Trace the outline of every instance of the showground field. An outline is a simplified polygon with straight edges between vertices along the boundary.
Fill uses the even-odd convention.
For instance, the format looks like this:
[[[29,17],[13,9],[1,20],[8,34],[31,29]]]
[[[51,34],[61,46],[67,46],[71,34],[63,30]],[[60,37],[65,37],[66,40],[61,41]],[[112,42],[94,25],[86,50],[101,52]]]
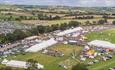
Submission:
[[[88,41],[97,40],[103,40],[108,41],[114,43],[115,43],[115,29],[110,29],[112,30],[107,30],[100,32],[94,32],[90,33],[87,35],[88,39]],[[90,70],[108,70],[110,68],[115,66],[115,55],[113,55],[113,58],[109,60],[105,61],[101,61],[98,63],[96,63],[88,67],[89,69]],[[91,61],[90,59],[89,61]]]
[[[39,62],[39,63],[44,65],[45,67],[45,69],[43,70],[63,70],[65,69],[61,67],[60,68],[59,63],[64,63],[68,65],[70,65],[69,69],[67,70],[71,70],[71,64],[72,65],[74,65],[80,62],[79,61],[77,58],[75,59],[72,58],[72,54],[75,50],[76,53],[79,53],[83,48],[84,47],[80,47],[75,45],[71,45],[67,44],[67,45],[62,44],[58,44],[56,45],[55,45],[47,49],[62,51],[60,52],[63,52],[65,55],[62,57],[56,57],[49,55],[43,54],[41,51],[36,53],[30,53],[20,54],[19,52],[19,54],[8,57],[6,58],[9,60],[11,59],[16,60],[27,61],[29,59],[33,59]],[[110,42],[115,43],[115,29],[110,29],[112,30],[107,30],[99,32],[92,32],[86,35],[88,39],[88,41],[91,41],[96,39],[101,40],[105,40]],[[89,70],[107,70],[111,67],[114,67],[115,65],[115,54],[112,59],[105,61],[101,61],[90,66],[88,66]],[[93,61],[91,60],[93,59],[89,60],[83,63],[85,63],[89,61]],[[22,70],[24,69],[19,69]]]
[[[77,61],[73,59],[72,60],[72,55],[71,54],[73,53],[73,49],[74,50],[79,53],[80,51],[80,49],[81,51],[83,47],[76,46],[70,45],[59,44],[59,45],[52,46],[50,49],[49,47],[49,49],[62,51],[65,55],[62,57],[56,57],[44,54],[42,52],[32,53],[26,53],[25,55],[21,54],[20,53],[14,56],[13,56],[6,58],[10,60],[11,59],[16,60],[27,61],[29,59],[33,59],[39,62],[39,63],[44,65],[45,67],[45,69],[43,70],[65,70],[63,68],[59,66],[59,62],[60,63],[64,61],[69,59],[73,62],[75,63],[73,64],[77,64],[79,62]]]

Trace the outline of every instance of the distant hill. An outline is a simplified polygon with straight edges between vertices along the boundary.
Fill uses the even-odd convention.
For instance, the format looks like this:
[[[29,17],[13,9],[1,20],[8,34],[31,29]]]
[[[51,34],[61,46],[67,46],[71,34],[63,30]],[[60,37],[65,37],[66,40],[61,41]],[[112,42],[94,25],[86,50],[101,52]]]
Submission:
[[[9,8],[13,9],[17,8],[30,9],[58,9],[56,10],[60,9],[64,10],[65,9],[74,10],[78,10],[90,12],[110,12],[114,13],[115,11],[115,7],[78,7],[64,6],[54,6],[40,5],[10,5],[6,4],[8,5],[4,4],[0,4],[0,9],[5,9]]]

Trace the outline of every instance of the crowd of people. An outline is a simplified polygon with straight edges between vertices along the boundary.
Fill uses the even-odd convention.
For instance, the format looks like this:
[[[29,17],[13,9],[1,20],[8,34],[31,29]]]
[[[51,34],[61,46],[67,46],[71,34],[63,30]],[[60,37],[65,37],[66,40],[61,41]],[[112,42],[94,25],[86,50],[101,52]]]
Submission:
[[[107,61],[113,58],[113,55],[115,55],[114,50],[109,48],[95,47],[94,45],[93,47],[89,46],[85,46],[85,47],[81,53],[80,56],[80,61],[85,62],[89,65],[92,65],[99,62],[106,61]],[[92,61],[92,59],[93,59],[93,60]],[[87,62],[87,60],[88,60],[88,61]]]
[[[31,29],[31,26],[27,25],[21,24],[10,22],[0,22],[0,34],[4,33],[2,34],[12,33],[14,30],[19,29],[23,30],[27,29]]]
[[[31,37],[27,38],[25,38],[25,39],[17,41],[13,43],[4,44],[0,45],[0,52],[1,58],[5,58],[11,55],[14,55],[18,53],[25,53],[25,50],[30,47],[41,42],[43,40],[40,40],[36,37],[38,36],[32,36],[30,40],[29,38]],[[32,39],[32,37],[33,37],[33,38]]]

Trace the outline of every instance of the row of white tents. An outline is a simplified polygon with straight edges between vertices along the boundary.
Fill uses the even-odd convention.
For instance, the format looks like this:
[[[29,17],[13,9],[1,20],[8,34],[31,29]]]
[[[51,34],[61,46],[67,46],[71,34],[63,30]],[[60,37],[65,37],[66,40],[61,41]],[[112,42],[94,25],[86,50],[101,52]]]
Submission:
[[[93,46],[105,48],[115,49],[115,44],[113,44],[107,41],[97,40],[95,40],[88,43],[89,46]]]
[[[13,60],[9,61],[5,59],[2,61],[2,64],[5,64],[7,66],[20,68],[25,68],[26,70],[27,66],[27,62],[23,61],[21,61]],[[39,69],[43,69],[44,67],[44,66],[38,63],[37,64],[37,68]]]
[[[56,34],[58,36],[62,36],[76,32],[83,30],[83,28],[81,27],[75,27],[77,28],[73,28],[66,30],[65,30]]]
[[[42,42],[35,45],[25,50],[27,52],[36,52],[49,47],[50,46],[54,45],[58,43],[59,42],[54,39],[56,38],[51,38],[45,41],[42,41]],[[99,40],[95,40],[88,43],[89,46],[93,46],[107,48],[115,49],[115,44],[110,43],[110,42]],[[23,68],[27,68],[27,64],[26,66],[27,62],[22,61],[10,60],[12,61],[5,60],[1,63],[4,64],[7,66],[16,67]],[[79,30],[84,30],[80,27],[76,27],[78,28],[75,28],[67,30],[61,32],[56,34],[58,36],[62,36],[76,32],[81,31]],[[43,69],[44,67],[44,66],[38,63],[39,64],[37,64],[39,69]],[[71,41],[74,42],[76,41]]]
[[[59,42],[54,39],[56,38],[50,38],[50,39],[42,42],[31,47],[25,50],[27,52],[36,52],[44,49],[49,47],[50,46],[54,45],[58,43]],[[65,30],[56,34],[58,36],[62,36],[76,32],[83,30],[83,28],[81,27],[75,27],[77,28],[73,28],[71,29]]]
[[[50,46],[54,45],[58,43],[58,41],[57,41],[53,38],[50,39],[45,41],[44,41],[31,47],[24,51],[29,52],[36,52],[44,49]]]

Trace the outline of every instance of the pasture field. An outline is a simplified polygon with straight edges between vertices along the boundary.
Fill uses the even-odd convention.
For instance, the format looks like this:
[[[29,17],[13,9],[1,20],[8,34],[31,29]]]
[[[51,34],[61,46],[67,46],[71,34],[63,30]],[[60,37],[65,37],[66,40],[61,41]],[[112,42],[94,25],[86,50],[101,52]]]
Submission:
[[[92,20],[88,19],[87,20],[85,19],[80,20],[78,19],[61,19],[59,20],[22,20],[21,23],[28,24],[41,24],[46,25],[59,24],[67,23],[71,21],[78,21],[82,23],[83,25],[84,23],[84,22],[88,21],[88,20],[92,22],[93,21],[97,21],[99,19],[90,19]]]
[[[96,39],[99,40],[103,40],[108,41],[114,43],[115,43],[115,29],[109,29],[111,30],[107,30],[100,32],[94,32],[90,33],[87,35],[88,39],[88,41],[91,41]]]
[[[96,19],[98,18],[94,19],[67,19],[53,20],[22,20],[21,23],[27,24],[40,25],[38,24],[42,25],[46,25],[59,24],[67,23],[71,21],[77,21],[82,23],[82,25],[84,25],[86,21],[90,21],[91,22],[100,20],[100,18]],[[108,18],[108,22],[112,22],[114,20],[115,20],[115,19],[109,19]]]
[[[24,12],[16,11],[1,11],[1,14],[11,14],[13,16],[32,16],[32,14],[28,12]]]

